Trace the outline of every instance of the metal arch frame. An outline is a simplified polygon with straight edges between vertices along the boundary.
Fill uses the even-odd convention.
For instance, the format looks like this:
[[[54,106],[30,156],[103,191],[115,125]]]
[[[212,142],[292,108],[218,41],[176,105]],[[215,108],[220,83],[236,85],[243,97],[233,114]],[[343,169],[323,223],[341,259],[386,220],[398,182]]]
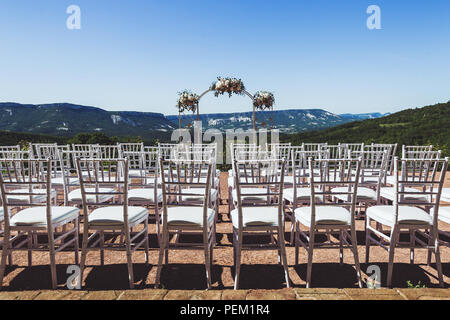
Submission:
[[[244,89],[243,92],[245,94],[251,99],[252,103],[252,110],[253,116],[252,114],[253,122],[253,128],[255,132],[256,130],[256,112],[254,104],[253,105],[254,100],[254,96]],[[198,102],[196,106],[197,116],[197,120],[199,120],[199,103],[202,98],[207,94],[210,92],[215,91],[210,88],[205,91],[199,96]],[[179,111],[179,126],[181,129],[181,114]],[[272,106],[270,110],[272,113],[272,129],[273,127],[273,108]]]
[[[245,94],[250,98],[252,102],[253,118],[253,128],[256,132],[256,119],[255,108],[253,104],[254,100],[254,96],[244,89],[243,92]],[[214,91],[211,89],[209,89],[205,91],[199,96],[199,102],[202,98],[203,97],[210,92]],[[197,105],[197,115],[199,111],[199,103]]]

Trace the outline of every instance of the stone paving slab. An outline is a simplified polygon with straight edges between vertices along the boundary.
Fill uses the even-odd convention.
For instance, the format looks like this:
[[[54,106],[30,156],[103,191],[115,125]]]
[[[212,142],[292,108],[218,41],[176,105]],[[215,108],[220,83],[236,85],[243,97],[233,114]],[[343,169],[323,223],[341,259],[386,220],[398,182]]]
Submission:
[[[89,291],[77,290],[54,290],[9,292],[9,291],[0,292],[0,300],[450,300],[450,289],[434,289],[429,288],[411,289],[358,289],[314,288],[310,289],[300,288],[292,289],[270,290],[177,290],[154,289],[132,290]]]

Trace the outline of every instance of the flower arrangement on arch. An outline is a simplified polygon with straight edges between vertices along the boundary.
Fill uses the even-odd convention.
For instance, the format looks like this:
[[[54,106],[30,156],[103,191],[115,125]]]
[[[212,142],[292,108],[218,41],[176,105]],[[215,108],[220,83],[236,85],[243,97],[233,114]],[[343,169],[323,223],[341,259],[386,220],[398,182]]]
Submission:
[[[200,97],[198,95],[187,90],[183,90],[185,91],[179,93],[179,96],[177,106],[180,113],[187,111],[195,112],[196,109],[198,105]]]
[[[265,91],[259,91],[254,95],[253,100],[253,104],[256,109],[262,110],[271,109],[275,103],[275,99],[273,93]]]
[[[233,78],[226,78],[218,77],[216,82],[215,82],[211,85],[210,90],[214,91],[214,95],[217,97],[221,94],[229,93],[230,98],[232,94],[243,94],[245,88],[244,84],[241,79]]]

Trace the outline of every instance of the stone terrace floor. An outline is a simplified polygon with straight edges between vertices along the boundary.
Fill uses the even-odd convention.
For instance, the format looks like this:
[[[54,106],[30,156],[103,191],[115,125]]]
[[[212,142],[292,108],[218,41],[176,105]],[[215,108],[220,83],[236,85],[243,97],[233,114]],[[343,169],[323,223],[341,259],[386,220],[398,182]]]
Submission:
[[[432,289],[428,288],[420,289],[352,289],[315,288],[311,289],[296,288],[294,289],[266,290],[174,290],[155,289],[135,290],[117,290],[103,291],[63,290],[53,291],[49,290],[37,291],[0,292],[0,300],[450,300],[450,289]]]

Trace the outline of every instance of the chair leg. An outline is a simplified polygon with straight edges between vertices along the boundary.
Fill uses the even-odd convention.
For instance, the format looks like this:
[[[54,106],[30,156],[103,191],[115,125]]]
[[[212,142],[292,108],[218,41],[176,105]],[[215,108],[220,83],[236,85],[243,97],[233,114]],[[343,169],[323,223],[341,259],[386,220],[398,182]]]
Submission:
[[[442,266],[440,256],[439,240],[438,238],[439,236],[437,232],[435,232],[434,247],[435,254],[436,266],[438,274],[439,283],[440,287],[444,288],[443,274],[442,270]]]
[[[370,226],[370,219],[366,214],[365,231],[365,263],[367,264],[369,263],[370,253],[370,231],[368,227]]]
[[[133,270],[132,255],[131,248],[130,231],[132,230],[125,230],[126,251],[127,259],[128,273],[129,279],[129,283],[130,289],[133,289],[134,287],[134,275]]]
[[[429,238],[428,243],[429,247],[427,255],[427,265],[430,266],[431,266],[432,258],[432,241],[433,241],[432,237],[431,232],[428,232]]]
[[[205,239],[204,241],[204,245],[205,263],[206,274],[207,284],[207,288],[210,289],[211,289],[212,284],[211,283],[211,264],[209,248],[208,239]]]
[[[88,248],[87,249],[88,244],[88,240],[89,234],[87,221],[86,220],[88,219],[85,219],[86,222],[84,223],[83,227],[84,231],[83,229],[82,251],[81,253],[80,272],[80,277],[79,282],[80,280],[80,285],[82,285],[83,279],[83,274],[85,267],[87,254]]]
[[[414,260],[415,254],[414,250],[415,244],[415,230],[410,230],[410,264],[414,264]]]
[[[311,227],[310,234],[310,239],[308,245],[308,254],[307,271],[306,288],[310,288],[311,282],[312,267],[313,255],[314,246],[315,230],[312,228]]]
[[[284,270],[285,275],[286,287],[289,288],[290,288],[290,282],[288,270],[288,266],[286,252],[285,246],[284,231],[282,227],[280,225],[279,230],[279,246],[281,253],[281,258]]]
[[[160,278],[162,267],[165,250],[167,239],[167,231],[165,227],[163,227],[162,234],[161,243],[159,252],[158,265],[156,277],[155,282],[155,288],[159,288],[158,287],[160,283]]]
[[[79,218],[77,217],[74,223],[75,223],[74,227],[75,227],[74,239],[75,251],[75,264],[78,265],[79,263]]]
[[[236,291],[239,287],[240,270],[241,266],[241,261],[242,241],[241,237],[242,238],[239,234],[239,232],[238,231],[237,240],[236,256],[235,267],[235,277],[234,288]]]
[[[145,262],[148,267],[149,261],[149,245],[148,228],[148,219],[146,219],[144,223],[144,225],[146,232],[144,234],[145,238],[146,236],[145,245]]]
[[[299,242],[298,238],[300,235],[299,231],[298,233],[298,229],[299,227],[298,222],[295,222],[295,235],[294,239],[295,243],[295,265],[298,265],[299,257]]]
[[[31,267],[32,265],[32,234],[31,236],[32,231],[30,231],[27,236],[28,240],[27,247],[28,245],[28,266]]]
[[[99,235],[100,239],[100,243],[99,241],[100,249],[100,256],[101,266],[104,266],[104,232],[102,231],[101,230]]]
[[[56,255],[55,251],[54,244],[53,234],[49,234],[49,243],[50,249],[49,247],[50,263],[51,274],[52,284],[52,288],[55,290],[57,287],[57,282],[56,263]]]
[[[391,287],[392,283],[392,278],[394,259],[394,255],[397,239],[397,237],[398,231],[396,226],[394,226],[392,231],[391,232],[390,244],[389,251],[388,273],[387,276],[387,287]]]
[[[359,260],[358,253],[357,242],[356,231],[355,226],[353,226],[351,231],[351,235],[352,239],[351,238],[352,245],[352,249],[354,257],[355,263],[355,267],[357,274],[358,284],[361,289],[363,287],[361,277],[361,273]]]
[[[1,259],[0,270],[0,288],[3,287],[3,280],[6,267],[7,257],[8,259],[10,249],[9,248],[10,244],[9,241],[10,235],[5,233],[4,238],[5,239],[3,243]]]
[[[339,236],[340,252],[339,254],[340,258],[340,265],[342,266],[344,261],[342,260],[344,260],[343,243],[343,231],[342,228],[339,232]]]

